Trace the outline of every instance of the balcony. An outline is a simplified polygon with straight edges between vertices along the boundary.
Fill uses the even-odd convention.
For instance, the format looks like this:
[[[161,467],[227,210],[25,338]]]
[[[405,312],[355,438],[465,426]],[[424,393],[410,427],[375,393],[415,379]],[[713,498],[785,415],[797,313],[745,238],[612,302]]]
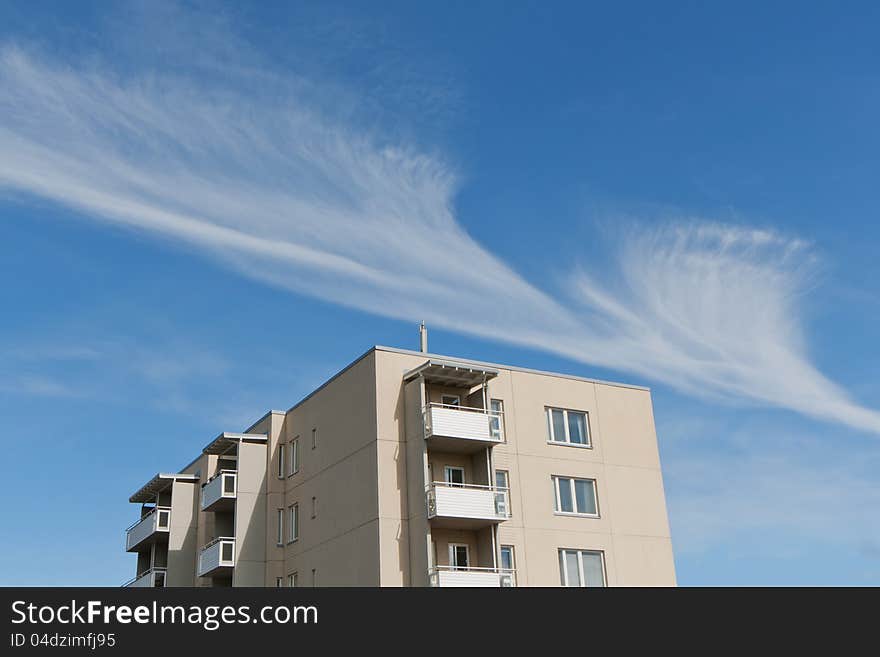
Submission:
[[[170,524],[170,507],[155,507],[126,530],[126,551],[136,551],[158,540],[167,540]]]
[[[457,529],[476,529],[501,522],[510,517],[509,493],[507,489],[477,485],[452,484],[443,482],[434,482],[427,490],[427,505],[428,517],[434,527]]]
[[[213,540],[200,551],[198,565],[198,577],[211,576],[221,574],[230,570],[235,564],[235,537],[221,537]]]
[[[166,568],[151,568],[137,576],[122,586],[130,588],[161,588],[165,586]]]
[[[237,492],[237,473],[233,470],[221,470],[203,485],[201,491],[201,511],[225,511],[233,508]]]
[[[425,437],[431,441],[431,447],[440,451],[458,453],[470,453],[504,442],[499,415],[486,409],[434,403],[430,403],[424,409]]]
[[[431,587],[488,587],[492,588],[509,587],[516,587],[515,571],[496,568],[465,568],[449,566],[438,566],[429,570],[429,582]]]

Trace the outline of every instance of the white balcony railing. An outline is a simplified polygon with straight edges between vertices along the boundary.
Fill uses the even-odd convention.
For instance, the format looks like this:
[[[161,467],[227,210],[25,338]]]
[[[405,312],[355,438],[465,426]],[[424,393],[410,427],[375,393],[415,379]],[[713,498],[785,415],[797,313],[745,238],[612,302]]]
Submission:
[[[235,541],[234,537],[219,537],[207,544],[201,551],[199,555],[198,568],[198,576],[206,576],[221,568],[228,567],[234,567],[235,563]]]
[[[151,568],[137,576],[123,585],[125,587],[137,588],[142,587],[165,587],[166,568]]]
[[[425,434],[427,438],[448,438],[472,441],[478,445],[485,444],[489,445],[503,442],[503,433],[500,413],[481,408],[467,407],[434,403],[429,403],[424,410]]]
[[[155,507],[126,529],[126,550],[130,551],[146,540],[158,533],[168,534],[170,526],[170,515],[171,511],[170,507]]]
[[[223,500],[235,499],[237,492],[237,473],[233,470],[221,470],[205,483],[201,489],[201,510],[206,511],[210,510]]]
[[[509,491],[505,488],[479,485],[468,485],[443,482],[435,482],[426,490],[428,519],[436,518],[470,520],[477,521],[500,522],[510,517]]]
[[[437,566],[429,570],[429,582],[432,587],[516,587],[515,570],[492,568],[441,566]]]

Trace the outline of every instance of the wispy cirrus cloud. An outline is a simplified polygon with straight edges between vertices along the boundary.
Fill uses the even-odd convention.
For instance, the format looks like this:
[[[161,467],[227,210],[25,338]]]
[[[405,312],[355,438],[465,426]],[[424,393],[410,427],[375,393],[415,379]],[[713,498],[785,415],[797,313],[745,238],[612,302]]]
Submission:
[[[611,247],[612,267],[599,273],[585,269],[569,273],[564,289],[551,291],[529,281],[469,235],[455,217],[456,172],[441,158],[404,144],[390,142],[343,113],[333,113],[317,87],[262,73],[258,80],[237,74],[200,79],[180,71],[121,76],[108,68],[64,65],[7,45],[0,54],[0,188],[56,201],[98,221],[152,233],[201,250],[252,277],[296,292],[399,319],[425,319],[437,326],[546,350],[586,363],[631,372],[685,391],[768,404],[880,433],[880,414],[853,401],[845,391],[818,371],[809,358],[800,305],[815,265],[808,244],[770,232],[691,219],[619,232]]]

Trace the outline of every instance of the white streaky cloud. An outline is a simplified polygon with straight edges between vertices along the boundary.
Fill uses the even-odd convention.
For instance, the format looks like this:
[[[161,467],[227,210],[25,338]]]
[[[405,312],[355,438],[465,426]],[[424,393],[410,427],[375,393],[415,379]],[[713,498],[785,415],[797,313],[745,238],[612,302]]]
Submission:
[[[208,83],[180,73],[122,77],[98,68],[80,69],[59,65],[10,46],[0,51],[0,188],[49,199],[97,220],[157,234],[201,249],[250,276],[296,292],[399,319],[423,319],[440,327],[542,349],[585,363],[637,374],[688,392],[774,405],[880,434],[880,412],[861,407],[810,363],[803,333],[799,297],[805,292],[813,266],[809,245],[771,233],[693,220],[618,235],[610,270],[572,272],[569,288],[557,297],[531,283],[468,235],[454,216],[455,174],[441,159],[407,147],[389,145],[354,123],[317,110],[314,86],[290,85],[262,74],[256,86],[241,79]]]

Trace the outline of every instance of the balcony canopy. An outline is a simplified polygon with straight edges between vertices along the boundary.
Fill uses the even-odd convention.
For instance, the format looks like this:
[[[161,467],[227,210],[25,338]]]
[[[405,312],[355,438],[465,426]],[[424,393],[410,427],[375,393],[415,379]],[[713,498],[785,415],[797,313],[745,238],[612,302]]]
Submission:
[[[172,485],[175,480],[193,482],[198,481],[198,477],[192,474],[158,473],[128,499],[132,503],[146,503],[155,501],[157,495]]]
[[[220,455],[225,454],[229,452],[241,442],[251,442],[266,443],[267,439],[267,434],[252,434],[223,432],[203,449],[203,454]]]
[[[404,381],[409,381],[422,375],[426,383],[432,384],[470,388],[481,384],[499,375],[497,370],[460,362],[432,359],[404,374]]]

